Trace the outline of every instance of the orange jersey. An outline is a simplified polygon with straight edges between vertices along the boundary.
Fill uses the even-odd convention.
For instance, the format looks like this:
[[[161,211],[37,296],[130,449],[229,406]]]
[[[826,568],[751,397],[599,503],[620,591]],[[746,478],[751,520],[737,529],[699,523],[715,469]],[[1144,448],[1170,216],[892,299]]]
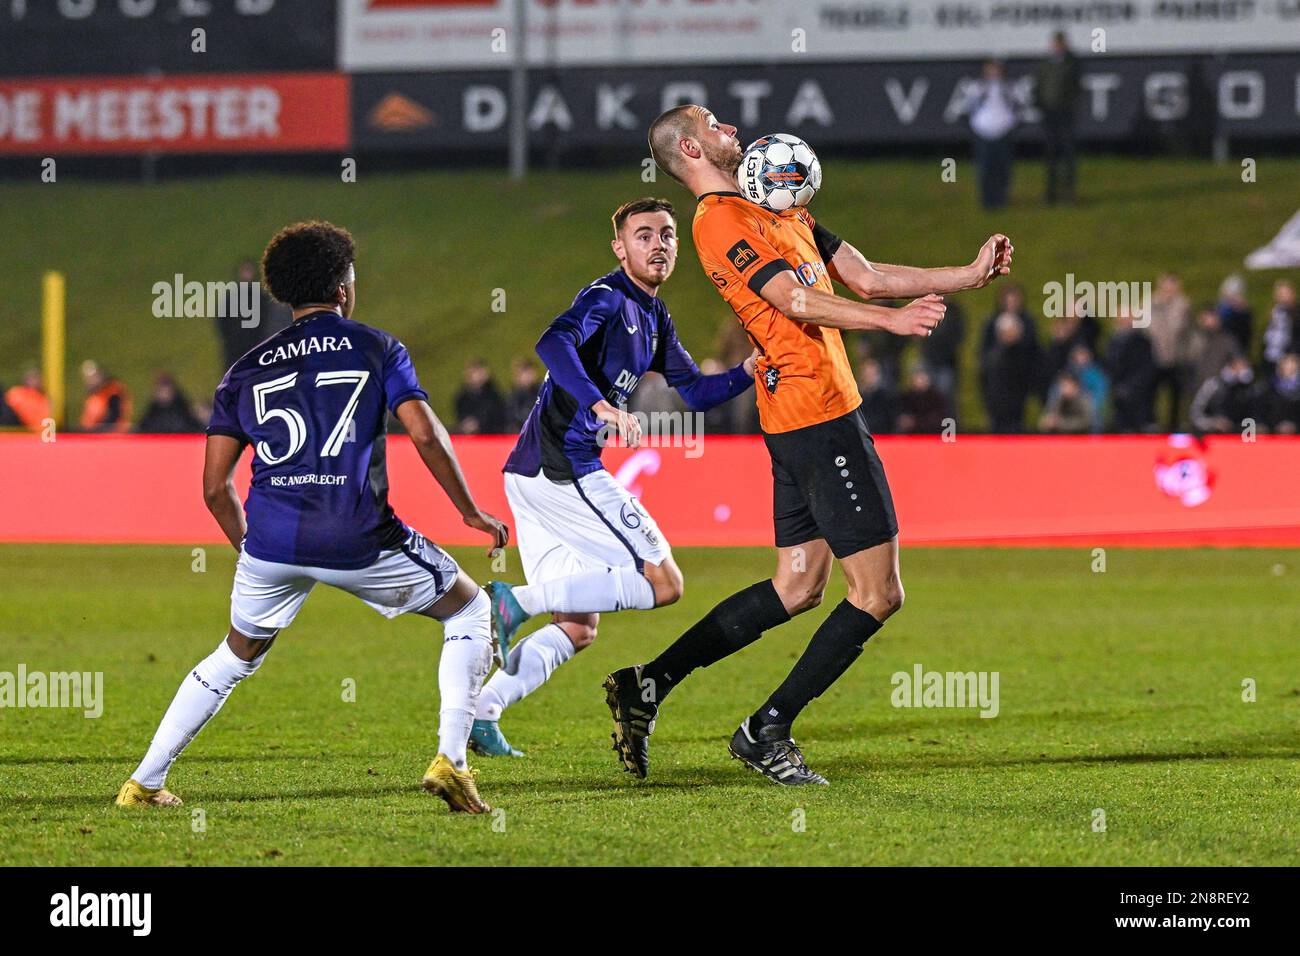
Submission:
[[[802,284],[833,294],[831,278],[813,234],[815,220],[804,208],[773,213],[744,199],[739,193],[707,193],[698,204],[693,223],[693,238],[701,264],[762,354],[756,366],[756,388],[761,428],[771,434],[786,432],[838,418],[855,409],[861,401],[839,330],[795,321],[768,303],[756,291],[782,270],[793,270]]]

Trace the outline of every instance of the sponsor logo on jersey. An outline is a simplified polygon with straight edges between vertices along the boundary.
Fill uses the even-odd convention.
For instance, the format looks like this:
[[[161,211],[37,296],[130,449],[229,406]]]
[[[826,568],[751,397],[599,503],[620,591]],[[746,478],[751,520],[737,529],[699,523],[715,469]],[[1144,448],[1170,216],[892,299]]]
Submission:
[[[741,239],[726,252],[726,256],[738,273],[742,273],[758,261],[758,255],[746,240]]]
[[[617,390],[626,393],[630,393],[636,386],[639,380],[639,376],[632,373],[628,370],[622,369],[618,375],[613,387]]]
[[[264,366],[292,358],[297,358],[316,353],[328,351],[351,350],[352,346],[348,337],[323,336],[307,338],[265,350],[259,355],[258,364]]]

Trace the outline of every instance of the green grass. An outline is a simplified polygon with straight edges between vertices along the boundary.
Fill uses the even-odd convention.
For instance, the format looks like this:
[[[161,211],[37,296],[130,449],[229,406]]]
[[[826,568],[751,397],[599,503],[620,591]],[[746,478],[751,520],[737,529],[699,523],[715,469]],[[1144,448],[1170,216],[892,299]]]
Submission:
[[[769,573],[770,553],[745,549],[679,551],[688,593],[675,608],[607,616],[597,644],[560,670],[549,686],[508,712],[502,726],[529,755],[520,761],[480,761],[482,793],[504,813],[502,833],[490,819],[454,817],[417,785],[435,746],[437,625],[417,617],[389,623],[346,595],[319,587],[257,675],[241,687],[175,768],[168,784],[188,801],[181,810],[123,813],[109,801],[138,760],[180,679],[225,633],[232,555],[210,549],[206,573],[193,573],[188,548],[9,546],[0,548],[0,669],[104,671],[106,709],[98,721],[67,710],[0,710],[0,864],[94,864],[1294,864],[1300,861],[1299,662],[1293,637],[1300,571],[1293,552],[1250,550],[1110,551],[1105,574],[1093,574],[1088,550],[910,550],[904,558],[909,603],[838,684],[805,713],[796,732],[813,766],[833,780],[830,789],[789,790],[772,786],[727,758],[726,741],[739,720],[778,682],[843,588],[837,577],[822,608],[784,626],[736,657],[691,677],[666,703],[652,745],[652,778],[635,781],[616,768],[599,681],[609,669],[651,656],[724,595]],[[917,664],[927,669],[1000,672],[1000,715],[982,720],[972,710],[894,709],[889,675]],[[486,579],[482,554],[461,551],[467,571]],[[1257,680],[1257,702],[1242,702],[1242,679]],[[193,809],[206,812],[206,833],[191,831]],[[343,679],[356,680],[356,702],[342,701]],[[1106,833],[1091,828],[1095,808],[1106,811]]]
[[[323,217],[347,225],[360,240],[358,319],[392,329],[411,349],[438,412],[447,413],[466,358],[485,355],[503,380],[511,357],[528,353],[545,322],[568,306],[577,288],[614,265],[608,245],[608,215],[619,202],[652,190],[680,203],[684,231],[679,266],[664,293],[688,347],[700,358],[712,353],[719,326],[735,320],[699,267],[689,237],[690,198],[674,183],[644,184],[638,162],[600,172],[542,172],[515,186],[498,171],[369,174],[363,165],[358,183],[344,184],[337,177],[246,175],[148,185],[61,180],[57,185],[0,183],[7,243],[21,253],[11,263],[0,308],[0,381],[11,382],[39,353],[40,275],[49,268],[68,276],[68,368],[91,356],[118,373],[142,400],[154,369],[171,369],[195,398],[207,398],[223,372],[210,320],[152,318],[153,284],[181,273],[189,279],[225,280],[239,257],[258,253],[275,229],[296,218]],[[1064,282],[1066,273],[1094,281],[1145,281],[1166,267],[1182,270],[1194,299],[1208,299],[1248,252],[1269,240],[1293,210],[1300,191],[1300,163],[1263,158],[1257,183],[1243,184],[1238,165],[1165,158],[1086,158],[1081,165],[1081,204],[1067,209],[1042,207],[1042,164],[1026,162],[1017,167],[1013,207],[991,215],[975,204],[972,166],[962,159],[956,184],[942,182],[938,157],[931,160],[827,160],[826,184],[813,209],[824,222],[880,261],[941,266],[969,261],[988,233],[1006,231],[1016,241],[1016,274],[1028,291],[1031,310],[1041,312],[1044,282]],[[965,376],[958,417],[968,431],[985,422],[972,374]],[[964,296],[972,328],[982,322],[992,305],[992,291]],[[1249,293],[1260,324],[1266,312],[1272,277],[1252,278]],[[506,292],[506,312],[491,311],[496,288]],[[964,361],[973,370],[976,334],[971,329]],[[80,381],[69,381],[74,410],[80,403]]]

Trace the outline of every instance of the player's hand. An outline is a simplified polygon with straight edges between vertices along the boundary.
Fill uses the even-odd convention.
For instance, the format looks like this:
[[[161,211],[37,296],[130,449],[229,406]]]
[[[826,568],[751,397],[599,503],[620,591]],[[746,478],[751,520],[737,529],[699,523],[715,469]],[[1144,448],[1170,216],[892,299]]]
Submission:
[[[1010,274],[1014,248],[1009,238],[1001,234],[995,234],[985,242],[971,267],[975,277],[973,288],[983,288],[1000,275]]]
[[[941,295],[929,294],[893,311],[889,331],[895,334],[929,336],[944,318],[946,306]]]
[[[592,410],[599,420],[615,429],[621,441],[625,446],[633,448],[639,447],[641,441],[642,431],[640,423],[636,416],[621,408],[617,408],[608,402],[603,400],[592,405]]]
[[[744,361],[743,368],[746,374],[750,377],[754,377],[756,368],[756,362],[761,353],[758,349],[754,349],[750,356]]]
[[[469,527],[487,534],[493,538],[493,545],[488,552],[489,557],[507,545],[509,538],[509,529],[506,524],[490,514],[480,511],[464,516],[463,521]]]

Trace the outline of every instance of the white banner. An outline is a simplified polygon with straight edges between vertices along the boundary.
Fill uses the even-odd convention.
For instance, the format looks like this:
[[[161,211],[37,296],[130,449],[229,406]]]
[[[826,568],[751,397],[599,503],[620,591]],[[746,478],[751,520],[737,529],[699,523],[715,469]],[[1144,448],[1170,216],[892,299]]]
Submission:
[[[1042,55],[1052,30],[1064,28],[1076,52],[1121,54],[1294,50],[1300,37],[1300,0],[936,0],[524,0],[340,0],[339,63],[347,71],[507,68],[513,59],[514,3],[525,3],[529,65],[602,66],[665,63],[741,63],[1003,57]]]

